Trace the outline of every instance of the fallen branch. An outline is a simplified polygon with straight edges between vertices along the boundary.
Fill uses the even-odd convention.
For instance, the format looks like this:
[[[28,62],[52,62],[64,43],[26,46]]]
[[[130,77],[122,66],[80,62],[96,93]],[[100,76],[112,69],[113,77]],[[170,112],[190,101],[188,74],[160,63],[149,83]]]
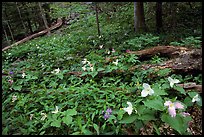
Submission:
[[[201,93],[202,93],[202,85],[196,85],[196,83],[195,83],[189,82],[191,83],[177,84],[177,85],[185,89],[187,90],[185,91],[191,90],[195,90]]]
[[[50,31],[55,29],[61,26],[62,24],[62,20],[60,19],[58,19],[56,24],[53,26],[49,28],[34,34],[27,37],[13,44],[2,49],[2,51],[4,51],[14,46],[16,46],[29,40],[37,37],[47,33],[49,29]]]

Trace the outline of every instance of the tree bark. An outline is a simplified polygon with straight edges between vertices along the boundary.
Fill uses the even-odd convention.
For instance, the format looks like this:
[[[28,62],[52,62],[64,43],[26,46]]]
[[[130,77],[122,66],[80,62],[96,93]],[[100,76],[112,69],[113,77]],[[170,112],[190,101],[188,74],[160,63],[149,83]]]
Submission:
[[[16,1],[16,6],[18,11],[21,22],[24,29],[27,30],[23,20],[21,14],[20,10]]]
[[[38,2],[38,3],[41,13],[42,18],[46,29],[48,29],[48,34],[49,36],[51,32],[50,32],[46,18],[43,10],[40,2]]]
[[[98,15],[98,8],[97,3],[96,1],[95,5],[96,19],[97,28],[98,32],[98,36],[100,36],[100,29]]]
[[[162,2],[157,2],[156,5],[156,23],[157,33],[160,33],[162,30],[162,26],[163,28],[162,23]]]
[[[137,32],[137,14],[136,16],[137,10],[137,2],[134,2],[134,31]]]
[[[136,16],[136,30],[139,31],[147,31],[147,28],[145,23],[144,8],[143,2],[135,2],[136,4],[136,11],[135,9],[136,13],[135,12]]]

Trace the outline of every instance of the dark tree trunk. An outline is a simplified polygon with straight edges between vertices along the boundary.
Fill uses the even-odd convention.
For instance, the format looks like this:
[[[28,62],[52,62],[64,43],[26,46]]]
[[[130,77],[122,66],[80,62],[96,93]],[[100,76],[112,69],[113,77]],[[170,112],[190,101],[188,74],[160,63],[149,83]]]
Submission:
[[[136,26],[135,30],[140,32],[141,31],[147,31],[147,28],[145,23],[144,8],[143,2],[135,2],[136,4],[136,8],[135,12],[136,10],[135,16],[136,14]]]
[[[97,28],[98,32],[98,36],[100,36],[100,29],[99,25],[98,12],[98,8],[97,3],[95,3],[95,7],[96,17]]]
[[[47,30],[48,28],[48,35],[50,35],[50,31],[48,25],[47,20],[45,16],[45,14],[43,10],[40,2],[38,2],[39,7],[41,12],[41,14],[44,24],[46,28]]]
[[[160,33],[161,32],[163,28],[162,21],[162,2],[157,2],[156,5],[156,23],[157,33]]]
[[[25,30],[27,30],[23,20],[21,14],[20,10],[18,6],[18,3],[16,1],[16,6],[18,11],[21,22],[24,29]]]

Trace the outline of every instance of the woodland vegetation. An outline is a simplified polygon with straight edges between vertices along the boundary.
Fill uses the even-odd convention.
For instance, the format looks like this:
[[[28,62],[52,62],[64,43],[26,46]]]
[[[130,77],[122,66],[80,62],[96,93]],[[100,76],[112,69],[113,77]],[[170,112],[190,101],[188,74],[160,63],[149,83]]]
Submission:
[[[202,8],[202,2],[2,2],[2,135],[9,135],[202,135],[202,130]]]

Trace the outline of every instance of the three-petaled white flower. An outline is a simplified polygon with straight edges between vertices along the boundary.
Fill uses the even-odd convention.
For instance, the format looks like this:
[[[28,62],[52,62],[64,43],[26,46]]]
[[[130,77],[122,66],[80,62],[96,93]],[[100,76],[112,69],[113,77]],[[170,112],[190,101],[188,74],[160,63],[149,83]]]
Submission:
[[[100,45],[99,48],[102,49],[103,47],[103,45]]]
[[[167,106],[168,108],[169,113],[171,117],[175,117],[176,115],[176,109],[182,109],[185,107],[179,102],[174,102],[174,103],[170,101],[166,101],[164,104],[164,106]]]
[[[86,64],[87,60],[85,57],[82,62],[82,64]]]
[[[86,71],[86,67],[84,66],[82,67],[83,71]]]
[[[123,108],[124,112],[125,111],[130,115],[131,115],[133,110],[131,102],[128,102],[127,100],[128,107],[127,108]]]
[[[114,63],[117,67],[118,63],[118,59],[116,59],[115,63],[113,60],[113,65]]]
[[[58,107],[57,105],[55,111],[52,111],[52,113],[55,113],[53,114],[60,112],[58,111]]]
[[[57,74],[61,71],[60,70],[59,68],[54,70],[50,73],[54,73]]]
[[[32,119],[34,115],[35,114],[30,114],[30,120],[32,120]]]
[[[44,119],[48,116],[44,113],[41,113],[42,116],[41,120],[46,120]]]
[[[144,89],[142,90],[141,95],[143,97],[147,97],[145,96],[150,95],[154,94],[154,90],[152,89],[151,88],[149,84],[145,83],[143,83],[143,85]]]
[[[192,100],[192,102],[196,102],[197,100],[197,102],[201,100],[200,99],[198,96],[198,94],[194,96]]]
[[[15,102],[17,100],[17,96],[13,95],[12,98],[12,102]]]
[[[22,75],[22,79],[23,78],[26,76],[24,72]]]
[[[170,77],[168,77],[168,81],[170,82],[170,87],[174,87],[172,86],[176,83],[178,83],[181,82],[177,79],[173,79]]]

